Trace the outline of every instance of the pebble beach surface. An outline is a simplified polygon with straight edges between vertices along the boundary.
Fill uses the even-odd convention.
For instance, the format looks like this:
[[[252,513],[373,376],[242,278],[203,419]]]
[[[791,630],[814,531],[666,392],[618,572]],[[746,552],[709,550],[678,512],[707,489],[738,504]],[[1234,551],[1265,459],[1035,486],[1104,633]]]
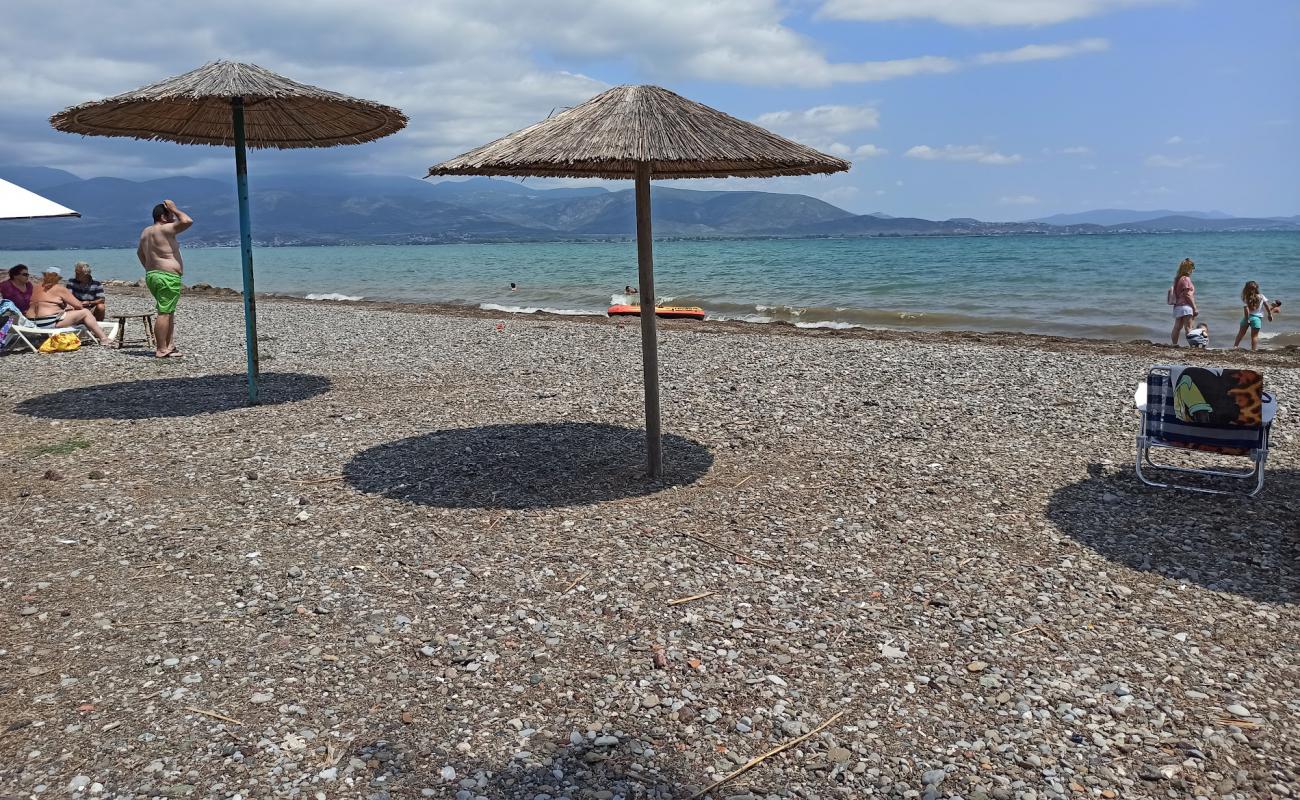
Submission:
[[[264,405],[245,406],[242,311],[237,298],[189,294],[177,314],[183,359],[155,359],[146,347],[0,357],[0,423],[8,433],[0,540],[0,797],[687,799],[758,760],[708,795],[717,798],[1251,798],[1300,796],[1300,354],[1192,353],[1154,346],[993,335],[814,332],[671,321],[660,328],[666,479],[644,480],[640,335],[636,323],[270,299],[259,302]],[[1248,501],[1149,489],[1133,477],[1134,386],[1149,365],[1174,361],[1258,368],[1282,401],[1264,495]],[[113,299],[120,314],[148,305],[139,295]]]

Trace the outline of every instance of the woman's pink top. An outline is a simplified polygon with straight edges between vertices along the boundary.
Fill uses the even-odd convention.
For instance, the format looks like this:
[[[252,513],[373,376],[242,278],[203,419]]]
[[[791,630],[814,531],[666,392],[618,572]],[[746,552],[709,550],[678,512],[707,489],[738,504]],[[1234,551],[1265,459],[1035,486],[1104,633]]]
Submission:
[[[14,303],[22,314],[26,314],[29,307],[33,289],[33,284],[29,281],[23,291],[11,280],[0,281],[0,296]]]
[[[1185,275],[1177,279],[1175,286],[1175,305],[1186,306],[1191,306],[1194,287],[1190,276]]]

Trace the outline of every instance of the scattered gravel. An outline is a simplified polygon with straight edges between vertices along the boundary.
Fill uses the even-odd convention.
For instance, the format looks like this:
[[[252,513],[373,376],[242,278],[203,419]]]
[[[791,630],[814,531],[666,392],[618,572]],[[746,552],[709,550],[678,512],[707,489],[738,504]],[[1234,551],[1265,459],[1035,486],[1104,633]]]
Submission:
[[[832,725],[713,791],[713,798],[1251,798],[1296,796],[1300,775],[1300,442],[1300,355],[1196,354],[1199,363],[1256,363],[1282,400],[1265,494],[1253,502],[1147,489],[1133,478],[1133,385],[1148,365],[1172,360],[1168,348],[999,336],[832,334],[679,323],[664,326],[660,344],[667,474],[660,484],[643,480],[639,332],[635,323],[403,312],[378,307],[268,300],[260,304],[265,405],[244,406],[241,306],[227,299],[186,296],[179,315],[182,360],[155,360],[142,348],[0,358],[0,423],[11,434],[0,549],[0,796],[235,798],[684,798],[844,711]]]

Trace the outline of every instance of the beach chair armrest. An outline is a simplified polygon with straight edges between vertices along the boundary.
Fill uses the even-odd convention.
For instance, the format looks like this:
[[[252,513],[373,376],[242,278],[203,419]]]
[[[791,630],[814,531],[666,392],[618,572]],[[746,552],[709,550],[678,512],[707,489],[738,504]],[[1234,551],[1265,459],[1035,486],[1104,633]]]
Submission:
[[[1138,383],[1134,398],[1135,406],[1141,412],[1145,412],[1147,408],[1147,380],[1143,380]]]
[[[1278,408],[1278,404],[1276,398],[1270,393],[1264,392],[1262,398],[1261,418],[1264,426],[1270,425],[1273,421],[1276,415]]]

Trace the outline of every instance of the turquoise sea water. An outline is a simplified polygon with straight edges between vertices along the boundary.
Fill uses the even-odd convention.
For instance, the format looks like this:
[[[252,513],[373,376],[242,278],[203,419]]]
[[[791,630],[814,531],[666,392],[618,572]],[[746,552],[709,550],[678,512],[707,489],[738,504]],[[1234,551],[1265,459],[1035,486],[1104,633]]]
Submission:
[[[1240,291],[1246,279],[1258,280],[1265,295],[1284,301],[1283,314],[1264,330],[1266,345],[1300,344],[1300,233],[1209,233],[1205,234],[830,239],[826,240],[668,241],[655,242],[656,289],[661,302],[703,306],[711,317],[818,327],[858,326],[936,330],[1011,331],[1103,338],[1167,341],[1173,320],[1164,294],[1182,257],[1193,257],[1199,304],[1214,347],[1230,347],[1240,319]],[[622,287],[637,282],[634,242],[256,248],[256,290],[321,298],[404,300],[451,303],[519,311],[539,310],[598,314],[623,298]],[[0,252],[0,265],[22,262],[34,267],[89,261],[97,278],[138,279],[143,275],[133,250]],[[186,282],[238,288],[241,284],[238,250],[231,248],[185,249]]]

